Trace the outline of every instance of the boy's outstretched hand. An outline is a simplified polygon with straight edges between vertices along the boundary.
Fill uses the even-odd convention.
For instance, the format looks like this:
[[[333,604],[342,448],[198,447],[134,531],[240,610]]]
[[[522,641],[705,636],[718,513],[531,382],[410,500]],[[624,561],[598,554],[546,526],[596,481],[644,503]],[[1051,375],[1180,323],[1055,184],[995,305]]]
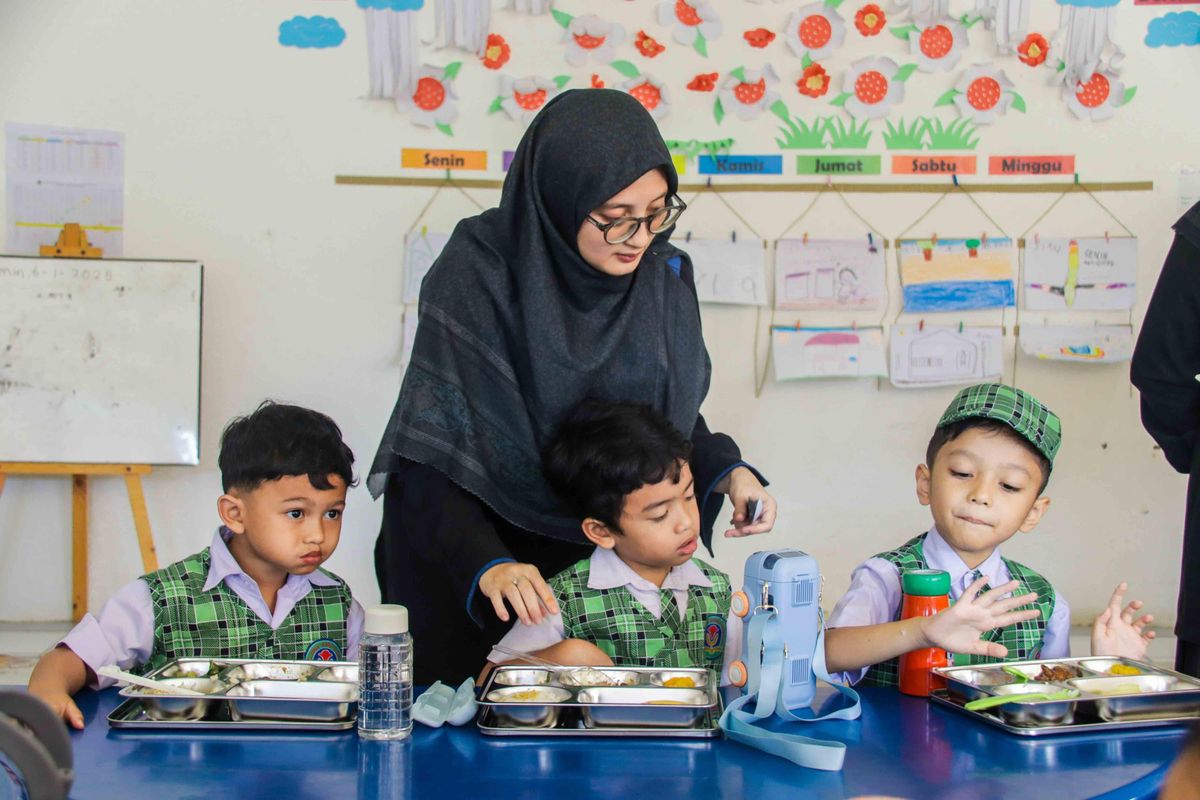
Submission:
[[[1144,604],[1139,600],[1134,600],[1122,609],[1122,604],[1128,583],[1122,582],[1116,587],[1105,610],[1094,619],[1090,648],[1093,656],[1113,656],[1144,660],[1151,640],[1156,636],[1155,632],[1145,630],[1146,626],[1153,622],[1153,616],[1149,614],[1138,615]]]
[[[991,629],[1000,628],[1038,617],[1039,611],[1035,608],[1018,611],[1012,610],[1033,602],[1037,597],[1036,593],[1004,598],[1020,585],[1016,580],[994,588],[982,594],[978,594],[987,583],[989,577],[983,576],[970,585],[955,604],[935,615],[922,619],[922,632],[929,646],[942,648],[952,653],[1002,658],[1007,655],[1007,648],[998,643],[985,641],[979,637]]]

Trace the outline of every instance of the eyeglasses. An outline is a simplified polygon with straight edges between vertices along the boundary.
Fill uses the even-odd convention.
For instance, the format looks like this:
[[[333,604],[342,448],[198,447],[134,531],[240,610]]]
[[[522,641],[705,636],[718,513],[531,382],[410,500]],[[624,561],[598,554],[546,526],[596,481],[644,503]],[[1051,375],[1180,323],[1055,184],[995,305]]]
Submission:
[[[624,217],[605,224],[588,215],[586,219],[602,231],[605,241],[609,244],[621,244],[633,237],[644,222],[652,235],[656,235],[673,226],[687,206],[682,200],[676,197],[673,202],[644,217]]]

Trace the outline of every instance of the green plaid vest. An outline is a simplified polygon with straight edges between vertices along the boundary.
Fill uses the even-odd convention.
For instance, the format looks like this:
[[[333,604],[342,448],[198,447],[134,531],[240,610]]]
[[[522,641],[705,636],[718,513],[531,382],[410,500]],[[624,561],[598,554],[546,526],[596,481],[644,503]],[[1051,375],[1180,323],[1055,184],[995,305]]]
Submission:
[[[1012,579],[1020,583],[1014,594],[1038,593],[1035,604],[1041,614],[1036,618],[989,632],[982,638],[1005,645],[1009,655],[1004,659],[982,656],[954,654],[955,665],[964,665],[1037,659],[1043,645],[1046,627],[1055,606],[1055,592],[1050,582],[1028,567],[1002,557]],[[923,553],[923,544],[926,534],[922,534],[894,550],[876,556],[892,563],[900,571],[929,568]],[[894,686],[898,684],[899,659],[895,658],[869,668],[860,685]],[[897,606],[894,613],[894,620],[900,619],[901,607]]]
[[[719,671],[722,667],[726,637],[726,625],[731,596],[729,580],[725,574],[697,559],[693,561],[712,583],[711,587],[689,586],[685,616],[680,620],[677,606],[669,590],[662,590],[671,602],[664,602],[661,617],[657,619],[624,587],[600,590],[588,587],[590,561],[585,559],[554,576],[549,582],[561,610],[566,636],[592,642],[610,657],[616,665],[644,667],[706,667]]]
[[[321,571],[339,583],[330,587],[312,586],[276,631],[258,617],[223,581],[205,592],[211,558],[209,548],[142,577],[149,587],[154,610],[154,644],[148,661],[133,671],[145,674],[177,658],[204,657],[309,660],[330,654],[340,659],[347,651],[347,622],[351,604],[351,594],[345,582],[330,573]]]

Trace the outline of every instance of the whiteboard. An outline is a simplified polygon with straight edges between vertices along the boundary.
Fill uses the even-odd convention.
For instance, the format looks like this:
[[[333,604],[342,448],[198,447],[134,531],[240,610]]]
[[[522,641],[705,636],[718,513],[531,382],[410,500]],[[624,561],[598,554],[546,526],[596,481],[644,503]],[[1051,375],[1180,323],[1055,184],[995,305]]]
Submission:
[[[195,261],[64,259],[0,256],[0,461],[155,464],[198,464],[201,319],[203,266]]]

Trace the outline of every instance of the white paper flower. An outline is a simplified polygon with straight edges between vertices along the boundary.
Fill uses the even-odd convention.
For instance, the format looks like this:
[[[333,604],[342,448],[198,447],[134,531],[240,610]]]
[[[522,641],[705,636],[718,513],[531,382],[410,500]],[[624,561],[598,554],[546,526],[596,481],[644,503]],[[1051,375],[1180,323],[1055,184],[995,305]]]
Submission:
[[[844,21],[833,8],[822,3],[815,3],[801,8],[790,16],[787,24],[786,35],[789,46],[798,57],[819,61],[827,57],[842,44],[845,38],[846,28]]]
[[[674,39],[681,44],[693,47],[706,56],[705,42],[716,38],[722,33],[722,26],[713,4],[709,2],[685,2],[685,0],[668,0],[658,5],[657,12],[659,24],[671,26]]]
[[[458,116],[458,99],[454,87],[454,79],[461,64],[457,62],[447,67],[436,67],[427,64],[423,65],[418,73],[411,95],[398,92],[396,99],[397,108],[408,112],[410,119],[414,124],[426,127],[438,127],[449,133],[448,127]]]
[[[1095,121],[1105,120],[1113,116],[1117,107],[1124,105],[1128,98],[1124,83],[1112,72],[1099,71],[1092,74],[1090,80],[1077,82],[1074,86],[1063,86],[1063,98],[1070,110],[1080,119]]]
[[[736,70],[725,80],[719,91],[719,98],[724,111],[734,113],[742,120],[751,120],[756,118],[780,99],[780,94],[775,88],[780,80],[770,64],[759,70]]]
[[[606,65],[614,60],[616,47],[626,38],[624,28],[618,24],[611,23],[595,15],[590,14],[573,17],[565,31],[566,51],[565,55],[567,62],[573,66],[579,67],[592,60]]]
[[[919,26],[909,36],[910,51],[915,56],[919,69],[924,72],[950,71],[961,58],[967,43],[967,32],[961,22],[947,18],[932,23],[926,26]]]
[[[657,122],[669,114],[671,102],[669,94],[665,84],[652,76],[643,74],[625,81],[621,88],[640,102]]]
[[[904,97],[904,81],[896,79],[899,68],[895,61],[886,57],[865,58],[853,63],[844,76],[842,102],[847,112],[857,119],[876,119],[887,115],[894,104],[901,102]]]
[[[969,118],[977,125],[991,124],[1013,104],[1016,97],[1013,91],[1013,85],[1003,71],[990,64],[974,64],[963,73],[956,85],[953,101],[961,116]],[[1018,105],[1018,110],[1023,110],[1023,100]]]
[[[501,98],[500,107],[514,120],[524,125],[528,125],[546,103],[561,91],[555,81],[539,76],[528,76],[517,79],[503,77],[501,83]]]

